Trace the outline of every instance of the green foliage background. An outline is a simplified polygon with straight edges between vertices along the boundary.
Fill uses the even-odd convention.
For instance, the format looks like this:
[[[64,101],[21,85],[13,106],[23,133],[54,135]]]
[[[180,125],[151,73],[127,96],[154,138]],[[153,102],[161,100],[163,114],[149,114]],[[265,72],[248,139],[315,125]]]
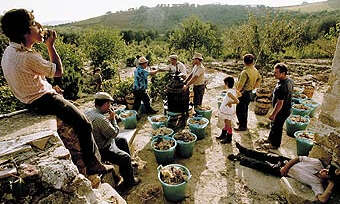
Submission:
[[[190,63],[193,52],[201,52],[204,56],[204,61],[239,59],[246,53],[254,53],[257,59],[257,65],[263,68],[270,68],[273,63],[286,59],[319,58],[332,58],[334,53],[340,30],[340,14],[337,9],[337,0],[329,0],[328,5],[335,7],[331,10],[308,13],[294,12],[260,6],[255,7],[220,5],[208,5],[193,7],[189,5],[177,8],[167,7],[157,7],[153,8],[143,7],[130,12],[108,13],[103,16],[79,22],[53,27],[58,33],[56,47],[62,60],[64,71],[63,77],[49,80],[55,85],[59,85],[64,91],[65,98],[74,100],[85,94],[93,94],[94,90],[91,84],[94,69],[100,66],[104,80],[102,90],[107,91],[122,102],[127,94],[131,93],[132,89],[133,79],[121,80],[119,72],[134,61],[136,55],[146,56],[152,66],[162,63],[168,63],[168,55],[177,54],[181,62]],[[23,104],[16,99],[10,91],[0,68],[0,113],[6,113],[22,108]],[[164,72],[152,77],[149,86],[150,95],[155,99],[164,98],[164,92],[169,76]],[[0,33],[0,57],[8,44],[8,39]],[[49,59],[45,45],[41,44],[34,48],[42,54],[44,58]]]

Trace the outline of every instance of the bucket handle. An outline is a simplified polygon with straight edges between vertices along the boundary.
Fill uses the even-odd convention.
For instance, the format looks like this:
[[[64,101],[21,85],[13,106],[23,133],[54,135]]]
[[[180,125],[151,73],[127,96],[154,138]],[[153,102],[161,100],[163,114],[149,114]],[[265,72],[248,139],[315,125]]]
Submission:
[[[162,165],[161,165],[160,164],[157,168],[158,174],[160,171],[163,167]]]

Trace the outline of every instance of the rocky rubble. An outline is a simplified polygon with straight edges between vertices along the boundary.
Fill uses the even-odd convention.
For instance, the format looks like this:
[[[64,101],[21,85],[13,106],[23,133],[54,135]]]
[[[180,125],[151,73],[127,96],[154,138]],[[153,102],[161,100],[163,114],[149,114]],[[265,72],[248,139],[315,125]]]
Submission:
[[[77,166],[72,163],[70,151],[66,149],[56,130],[56,119],[51,116],[47,116],[38,122],[33,123],[29,122],[33,116],[29,114],[25,114],[20,116],[22,124],[15,122],[16,117],[1,120],[1,124],[17,124],[16,128],[12,125],[10,131],[0,131],[0,203],[61,203],[126,203],[112,187],[108,184],[103,183],[98,185],[98,189],[94,189],[90,180],[83,175],[79,173]]]

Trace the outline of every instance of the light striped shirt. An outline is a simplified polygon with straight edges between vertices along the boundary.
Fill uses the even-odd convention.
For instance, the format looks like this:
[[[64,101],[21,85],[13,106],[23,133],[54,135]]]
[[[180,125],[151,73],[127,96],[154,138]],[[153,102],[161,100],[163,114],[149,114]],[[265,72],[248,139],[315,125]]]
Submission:
[[[17,98],[22,102],[26,104],[30,104],[35,100],[47,93],[56,93],[52,86],[48,82],[45,77],[51,78],[54,77],[56,70],[56,65],[53,63],[42,58],[40,54],[34,51],[29,49],[18,43],[10,42],[9,46],[6,48],[2,57],[1,64],[3,70],[4,76],[7,81],[9,86],[16,98]]]
[[[119,128],[115,120],[110,121],[110,120],[96,108],[93,108],[86,111],[85,114],[88,120],[92,123],[93,131],[93,135],[99,149],[102,150],[106,148],[110,147],[112,140],[117,136],[119,132]]]

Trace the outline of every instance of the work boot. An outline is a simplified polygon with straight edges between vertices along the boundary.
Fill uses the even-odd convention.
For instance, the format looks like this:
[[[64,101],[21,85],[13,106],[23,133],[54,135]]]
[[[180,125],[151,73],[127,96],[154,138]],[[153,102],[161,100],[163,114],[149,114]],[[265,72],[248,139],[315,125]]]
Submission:
[[[227,134],[225,138],[220,142],[223,144],[227,144],[225,143],[230,144],[232,141],[232,134]]]
[[[141,181],[142,180],[136,177],[135,177],[131,180],[133,181],[127,182],[123,181],[117,188],[117,190],[119,193],[119,194],[123,195],[130,191],[134,185],[135,186],[138,185]]]
[[[227,131],[222,129],[221,135],[215,138],[218,139],[222,140],[222,139],[226,138]]]

